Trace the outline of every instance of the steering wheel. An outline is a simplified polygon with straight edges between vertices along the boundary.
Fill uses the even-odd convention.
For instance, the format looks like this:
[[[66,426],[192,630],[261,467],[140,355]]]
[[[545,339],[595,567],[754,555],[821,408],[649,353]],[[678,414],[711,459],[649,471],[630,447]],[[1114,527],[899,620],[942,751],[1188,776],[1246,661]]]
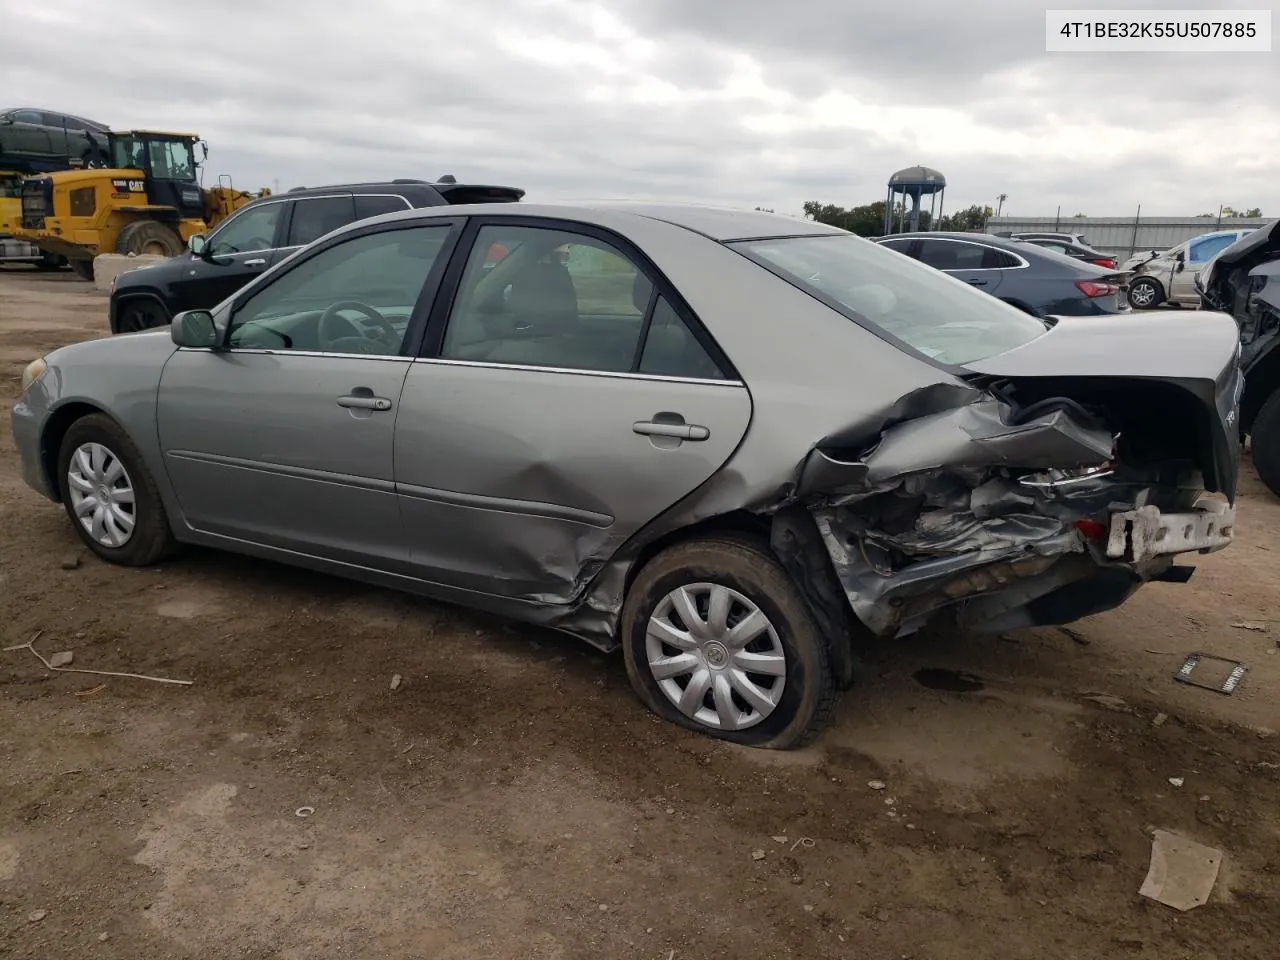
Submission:
[[[372,306],[353,300],[344,300],[332,304],[322,314],[317,323],[317,336],[322,348],[328,348],[334,341],[347,337],[360,337],[375,340],[366,329],[362,329],[349,319],[341,315],[342,310],[353,310],[362,314],[379,327],[386,335],[388,344],[399,342],[400,336],[391,323]],[[335,327],[344,332],[335,332]]]

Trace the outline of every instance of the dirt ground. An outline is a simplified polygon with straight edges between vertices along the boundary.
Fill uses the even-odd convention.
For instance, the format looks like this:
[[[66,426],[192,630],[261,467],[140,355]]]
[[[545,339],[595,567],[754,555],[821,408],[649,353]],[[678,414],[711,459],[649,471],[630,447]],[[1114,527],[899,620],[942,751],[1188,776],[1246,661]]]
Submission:
[[[192,687],[48,671],[25,649],[0,654],[0,956],[19,958],[654,958],[914,958],[1102,958],[1275,960],[1280,947],[1280,703],[1280,506],[1245,464],[1237,544],[1199,562],[1189,584],[1149,584],[1125,608],[1079,623],[1077,638],[1050,628],[981,639],[938,633],[869,650],[858,687],[844,695],[833,726],[810,748],[790,754],[742,750],[655,721],[629,692],[621,661],[561,637],[351,583],[227,555],[197,551],[158,570],[113,569],[81,550],[62,511],[22,485],[7,428],[0,437],[0,647],[24,643],[40,630],[40,652],[73,651],[74,666],[192,679]],[[78,280],[16,269],[0,270],[0,396],[7,412],[23,365],[46,349],[106,333],[105,299]],[[1175,830],[1226,853],[1210,903],[1184,914],[1140,897],[1154,827]],[[1232,697],[1173,681],[1185,654],[1198,649],[1244,660],[1249,671]],[[919,671],[963,671],[979,678],[981,689],[949,690],[955,675]]]

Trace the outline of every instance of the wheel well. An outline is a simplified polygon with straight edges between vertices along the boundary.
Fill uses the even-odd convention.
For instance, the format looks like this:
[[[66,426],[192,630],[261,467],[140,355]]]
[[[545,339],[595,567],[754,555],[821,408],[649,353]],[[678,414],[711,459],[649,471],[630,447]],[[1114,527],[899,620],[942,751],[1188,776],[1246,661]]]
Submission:
[[[804,508],[794,507],[768,517],[737,510],[677,529],[646,544],[635,558],[627,574],[624,596],[629,592],[633,581],[645,564],[664,550],[676,544],[717,534],[745,535],[757,541],[775,557],[804,598],[828,643],[833,669],[839,685],[846,688],[852,683],[855,666],[854,637],[865,630],[853,615],[812,517]]]
[[[167,316],[172,317],[172,312],[159,294],[150,290],[141,289],[123,292],[113,298],[110,307],[109,323],[112,333],[118,332],[118,327],[123,307],[134,301],[141,300],[151,300],[158,304]]]
[[[90,404],[74,402],[60,407],[52,414],[45,426],[40,445],[42,463],[50,488],[59,503],[62,497],[58,467],[58,458],[63,439],[66,433],[75,422],[89,415],[103,413],[101,409]]]
[[[1241,427],[1248,433],[1257,414],[1270,395],[1280,389],[1280,346],[1276,346],[1251,368],[1245,375],[1245,387],[1241,402]]]

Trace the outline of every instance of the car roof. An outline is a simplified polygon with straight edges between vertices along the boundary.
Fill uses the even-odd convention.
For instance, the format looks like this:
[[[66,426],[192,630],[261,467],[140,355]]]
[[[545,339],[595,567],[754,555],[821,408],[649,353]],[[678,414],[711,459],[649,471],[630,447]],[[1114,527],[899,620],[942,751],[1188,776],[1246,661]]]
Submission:
[[[411,196],[415,190],[427,189],[444,197],[453,192],[473,194],[491,191],[506,196],[515,195],[517,199],[524,196],[525,191],[521,188],[497,185],[459,182],[452,178],[435,181],[413,178],[397,178],[385,180],[334,184],[313,187],[299,186],[263,199],[279,199],[283,197],[304,197],[331,194],[336,191],[356,194],[391,193]]]
[[[0,107],[0,115],[18,111],[28,111],[51,114],[69,119],[73,119],[105,131],[110,129],[106,124],[80,116],[46,108],[29,106]]]
[[[1024,241],[977,232],[951,231],[916,231],[891,234],[874,239],[880,241],[903,238],[916,239],[946,239],[985,243],[1015,252],[1024,250],[1027,245]]]

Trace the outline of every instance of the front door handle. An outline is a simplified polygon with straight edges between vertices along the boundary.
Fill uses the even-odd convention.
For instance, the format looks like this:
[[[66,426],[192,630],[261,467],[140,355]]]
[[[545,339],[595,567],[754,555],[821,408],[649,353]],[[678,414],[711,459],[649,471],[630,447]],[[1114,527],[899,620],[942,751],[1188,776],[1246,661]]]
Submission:
[[[266,259],[262,258],[257,258],[244,261],[244,266],[262,266],[266,264]]]
[[[984,286],[988,284],[988,281],[984,279],[971,279],[967,281],[970,285],[979,286]]]
[[[649,436],[671,438],[690,441],[703,441],[709,439],[709,429],[705,426],[680,422],[638,421],[633,424],[633,431],[637,434]]]
[[[392,403],[389,399],[375,396],[347,395],[338,397],[336,401],[339,406],[347,408],[377,411],[386,411],[391,409]]]

